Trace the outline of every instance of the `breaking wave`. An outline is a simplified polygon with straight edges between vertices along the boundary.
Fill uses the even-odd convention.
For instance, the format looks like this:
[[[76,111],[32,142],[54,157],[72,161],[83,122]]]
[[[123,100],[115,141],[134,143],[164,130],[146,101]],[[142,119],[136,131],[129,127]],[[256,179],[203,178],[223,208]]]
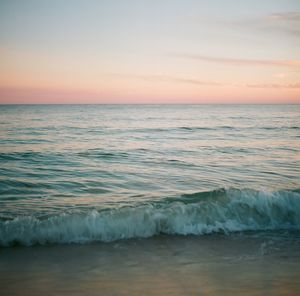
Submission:
[[[0,246],[8,246],[19,244],[28,246],[38,244],[58,244],[100,242],[108,242],[122,239],[151,237],[158,234],[177,235],[199,235],[213,233],[228,233],[252,230],[254,231],[290,229],[300,229],[300,190],[290,191],[286,190],[271,192],[248,189],[220,189],[207,192],[200,192],[192,194],[185,194],[178,198],[167,198],[159,202],[147,203],[114,209],[98,210],[94,209],[87,212],[70,212],[46,218],[39,218],[32,216],[19,216],[12,220],[0,220]]]

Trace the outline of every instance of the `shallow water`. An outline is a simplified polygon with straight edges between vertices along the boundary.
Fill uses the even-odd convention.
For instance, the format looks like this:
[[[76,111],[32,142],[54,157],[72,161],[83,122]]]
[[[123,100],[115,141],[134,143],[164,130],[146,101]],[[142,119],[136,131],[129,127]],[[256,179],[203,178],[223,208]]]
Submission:
[[[159,234],[205,234],[215,232],[226,233],[251,230],[300,230],[300,105],[86,105],[60,105],[4,106],[0,108],[0,245],[7,246],[16,244],[77,243],[114,240],[138,237],[148,237]]]
[[[20,247],[0,249],[0,285],[2,295],[132,295],[288,295],[298,295],[300,290],[299,276],[300,268],[300,232],[268,232],[257,234],[253,233],[224,235],[217,234],[202,236],[161,236],[145,239],[124,240],[106,244],[37,246],[29,248]]]

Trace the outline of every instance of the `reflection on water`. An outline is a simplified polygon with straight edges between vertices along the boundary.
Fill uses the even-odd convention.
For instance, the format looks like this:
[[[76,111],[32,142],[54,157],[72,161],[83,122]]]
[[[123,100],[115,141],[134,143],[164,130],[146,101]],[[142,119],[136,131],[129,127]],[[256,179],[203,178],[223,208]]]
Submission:
[[[1,205],[0,214],[12,218],[19,214],[30,215],[37,212],[47,214],[78,207],[96,208],[109,207],[120,204],[178,196],[182,194],[227,187],[276,190],[285,189],[298,189],[300,182],[300,148],[299,144],[300,130],[300,107],[296,105],[290,106],[250,106],[160,105],[86,105],[58,106],[0,106],[0,141],[1,145],[0,158],[1,163],[0,174]]]

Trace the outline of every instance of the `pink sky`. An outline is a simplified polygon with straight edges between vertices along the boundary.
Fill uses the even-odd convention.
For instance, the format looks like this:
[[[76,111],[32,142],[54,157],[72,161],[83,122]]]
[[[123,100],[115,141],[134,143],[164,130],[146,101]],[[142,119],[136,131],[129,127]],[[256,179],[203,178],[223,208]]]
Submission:
[[[118,6],[114,6],[108,2],[93,2],[88,6],[80,1],[55,1],[42,5],[40,1],[31,0],[27,3],[20,1],[3,1],[0,5],[0,104],[21,103],[45,104],[54,103],[247,103],[300,103],[300,6],[293,1],[270,1],[265,3],[256,0],[242,7],[236,5],[239,1],[229,0],[227,7],[219,8],[218,1],[166,1],[160,4],[150,3],[139,4],[133,0],[128,0]]]

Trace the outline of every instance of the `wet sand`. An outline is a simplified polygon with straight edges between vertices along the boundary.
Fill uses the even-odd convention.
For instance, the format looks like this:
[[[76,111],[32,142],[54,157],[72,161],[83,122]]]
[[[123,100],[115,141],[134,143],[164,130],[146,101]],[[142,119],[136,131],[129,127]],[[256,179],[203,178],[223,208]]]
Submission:
[[[148,239],[133,240],[85,245],[62,245],[0,248],[0,287],[1,295],[151,295],[300,295],[300,242],[299,235],[292,236],[272,234],[256,236],[232,235],[209,235],[200,237],[160,236]]]

